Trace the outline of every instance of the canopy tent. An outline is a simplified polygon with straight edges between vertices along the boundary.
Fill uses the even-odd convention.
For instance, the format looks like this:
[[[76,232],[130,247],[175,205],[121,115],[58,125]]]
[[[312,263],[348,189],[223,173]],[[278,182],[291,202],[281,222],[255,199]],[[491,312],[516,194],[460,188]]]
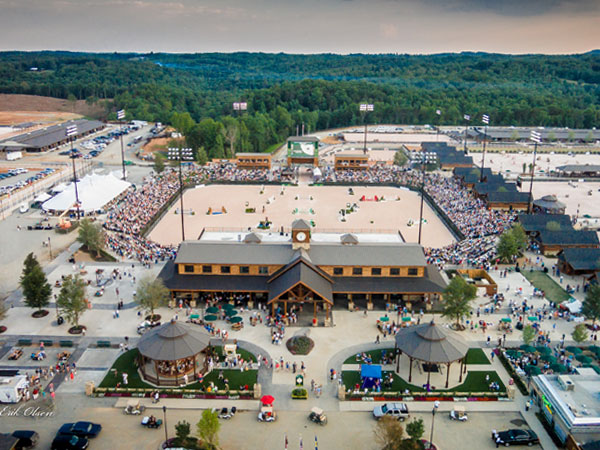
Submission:
[[[572,314],[577,314],[581,312],[582,306],[583,306],[581,301],[574,299],[566,303],[564,303],[560,306],[563,306],[567,308]]]
[[[377,386],[381,382],[382,376],[382,369],[381,365],[372,365],[363,364],[361,367],[361,379],[362,389],[372,389]]]
[[[52,198],[52,196],[44,192],[43,192],[36,197],[35,196],[34,202],[42,203]]]
[[[51,192],[54,193],[59,193],[64,191],[68,187],[66,183],[60,183],[53,187],[52,186]]]
[[[88,212],[98,211],[132,185],[128,182],[118,179],[111,174],[107,175],[91,174],[87,174],[81,181],[77,182],[77,188],[81,211]],[[57,195],[43,203],[42,208],[46,211],[57,211],[76,210],[75,201],[76,201],[74,184],[71,183]],[[59,185],[52,190],[56,191]]]

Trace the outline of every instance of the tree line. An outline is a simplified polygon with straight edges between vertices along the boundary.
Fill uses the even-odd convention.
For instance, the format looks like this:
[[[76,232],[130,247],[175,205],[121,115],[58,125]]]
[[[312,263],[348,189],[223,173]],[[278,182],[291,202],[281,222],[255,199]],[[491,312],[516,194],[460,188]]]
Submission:
[[[513,125],[562,126],[572,128],[593,128],[600,119],[600,55],[593,53],[578,55],[504,55],[471,53],[417,56],[405,55],[300,55],[245,53],[223,54],[100,54],[57,52],[2,52],[0,56],[0,92],[83,99],[91,103],[103,101],[106,107],[105,118],[113,118],[116,110],[125,108],[130,118],[167,123],[172,123],[173,112],[188,113],[197,126],[187,142],[196,149],[203,147],[209,157],[225,157],[233,151],[261,151],[295,133],[296,127],[303,124],[308,132],[365,123],[394,123],[458,125],[463,123],[463,114],[470,114],[475,125],[483,113],[490,115],[492,125]],[[231,108],[234,101],[247,101],[248,110],[236,116]],[[362,116],[358,107],[361,102],[374,103],[374,111]]]

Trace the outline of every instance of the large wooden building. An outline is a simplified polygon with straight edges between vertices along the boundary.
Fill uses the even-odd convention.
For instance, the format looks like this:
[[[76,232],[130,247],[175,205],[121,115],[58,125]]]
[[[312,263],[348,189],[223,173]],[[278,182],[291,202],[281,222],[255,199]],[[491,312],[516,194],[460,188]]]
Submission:
[[[335,170],[365,170],[369,168],[369,159],[368,155],[364,154],[336,154],[334,160],[334,166]]]
[[[325,311],[326,321],[330,319],[330,311],[334,304],[346,308],[349,304],[367,307],[382,307],[388,303],[411,307],[418,304],[425,308],[438,298],[445,287],[445,282],[436,268],[426,263],[422,247],[416,244],[404,243],[362,243],[356,235],[342,235],[338,242],[316,242],[311,239],[311,225],[301,218],[292,224],[291,241],[262,241],[259,235],[252,233],[237,241],[186,241],[180,244],[176,259],[165,266],[159,275],[171,292],[173,297],[196,302],[220,297],[227,300],[243,298],[244,302],[268,304],[274,310],[279,306],[286,312],[290,303],[301,303],[305,308],[312,307],[316,319],[317,309]]]
[[[272,154],[268,153],[236,153],[236,164],[237,168],[244,169],[265,169],[270,170],[272,166]]]

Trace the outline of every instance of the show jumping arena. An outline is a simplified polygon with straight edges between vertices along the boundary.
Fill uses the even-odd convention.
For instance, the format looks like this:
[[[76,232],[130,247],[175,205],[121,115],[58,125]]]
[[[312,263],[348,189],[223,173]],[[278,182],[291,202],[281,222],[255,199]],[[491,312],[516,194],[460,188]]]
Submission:
[[[314,224],[314,233],[362,233],[401,234],[405,242],[417,242],[420,201],[420,195],[405,188],[383,187],[343,186],[219,185],[209,185],[188,189],[184,194],[185,226],[186,240],[198,239],[202,232],[233,232],[262,231],[279,232],[282,226],[287,233],[295,219],[302,218]],[[422,244],[426,247],[442,247],[456,242],[455,238],[434,211],[425,202],[423,211]],[[181,241],[181,218],[179,214],[179,203],[178,199],[157,223],[148,236],[152,240],[163,245],[178,245]],[[258,225],[268,219],[271,225],[268,230],[260,230]],[[341,209],[351,211],[342,217]],[[354,195],[348,194],[352,188]]]

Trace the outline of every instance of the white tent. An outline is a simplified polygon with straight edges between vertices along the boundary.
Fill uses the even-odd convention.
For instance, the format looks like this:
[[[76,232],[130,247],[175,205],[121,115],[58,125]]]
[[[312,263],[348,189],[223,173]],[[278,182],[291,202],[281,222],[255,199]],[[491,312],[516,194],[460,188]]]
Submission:
[[[51,191],[51,192],[55,193],[59,193],[64,191],[67,187],[67,184],[63,183],[60,183],[52,188]]]
[[[102,209],[105,205],[125,191],[131,184],[128,182],[115,178],[112,174],[107,175],[87,174],[81,181],[77,182],[77,187],[81,210],[87,213]],[[56,211],[75,210],[75,190],[72,182],[64,190],[54,197],[42,204],[42,208],[46,211]]]
[[[571,312],[569,313],[575,314],[580,313],[582,308],[582,303],[578,300],[572,298],[572,300],[567,303],[565,303],[566,308]]]
[[[43,203],[53,197],[50,195],[44,192],[35,197],[34,202],[36,202]]]

